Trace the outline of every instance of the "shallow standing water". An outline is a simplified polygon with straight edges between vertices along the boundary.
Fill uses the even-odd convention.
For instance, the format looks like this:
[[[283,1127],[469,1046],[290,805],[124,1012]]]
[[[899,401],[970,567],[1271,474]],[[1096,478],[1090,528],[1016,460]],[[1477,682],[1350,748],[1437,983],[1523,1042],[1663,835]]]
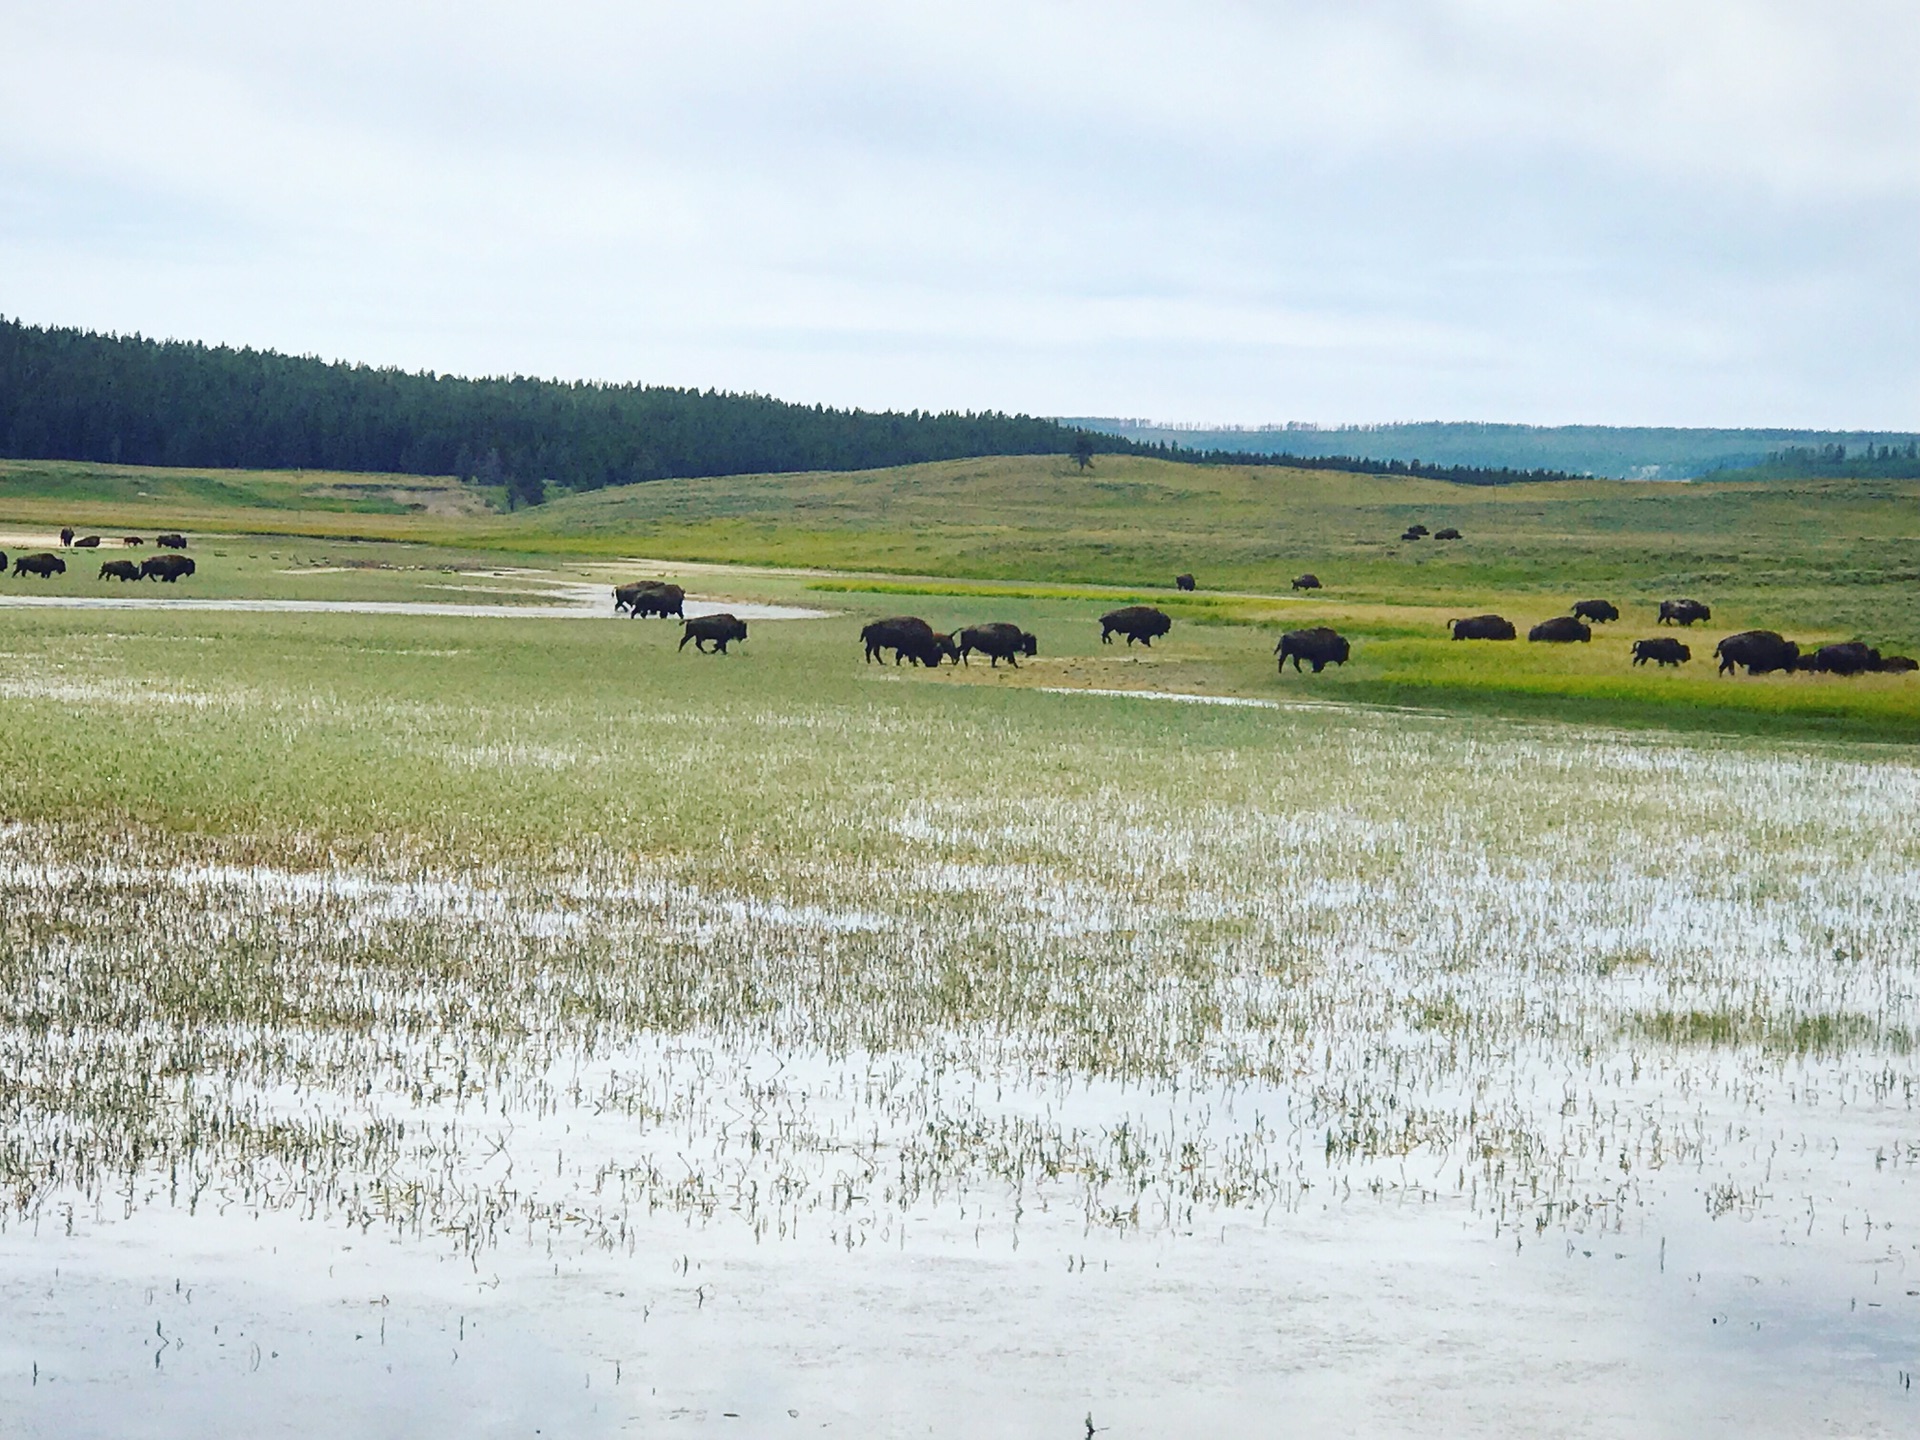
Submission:
[[[702,879],[635,857],[584,857],[572,871],[393,874],[238,865],[20,825],[3,837],[0,890],[13,947],[7,1224],[0,1236],[0,1416],[21,1435],[650,1433],[675,1427],[745,1434],[1144,1434],[1911,1434],[1920,1343],[1920,1231],[1912,1042],[1920,1021],[1920,776],[1900,757],[1329,714],[1231,719],[1285,727],[1092,792],[1067,779],[903,795],[858,818],[875,854],[866,868],[765,860]],[[167,914],[196,937],[183,958],[126,944]],[[842,744],[875,721],[813,715]],[[1035,704],[1140,706],[1139,700],[1060,696]],[[563,744],[531,763],[574,765]]]

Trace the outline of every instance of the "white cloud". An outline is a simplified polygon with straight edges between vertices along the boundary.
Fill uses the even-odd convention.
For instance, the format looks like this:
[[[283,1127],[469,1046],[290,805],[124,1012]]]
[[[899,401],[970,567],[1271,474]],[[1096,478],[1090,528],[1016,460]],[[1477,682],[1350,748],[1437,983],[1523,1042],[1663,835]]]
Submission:
[[[758,389],[825,401],[1248,419],[1412,417],[1920,425],[1920,87],[1920,10],[1910,4],[1765,0],[1381,0],[1279,4],[635,4],[27,5],[0,0],[0,311],[39,319],[253,343],[454,370],[522,370]]]

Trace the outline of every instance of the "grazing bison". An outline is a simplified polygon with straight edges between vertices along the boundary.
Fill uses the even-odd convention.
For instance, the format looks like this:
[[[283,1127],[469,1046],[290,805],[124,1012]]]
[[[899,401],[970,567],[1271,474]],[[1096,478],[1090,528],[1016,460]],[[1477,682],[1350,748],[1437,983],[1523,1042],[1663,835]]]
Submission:
[[[20,557],[15,561],[13,568],[14,575],[30,574],[42,578],[65,573],[66,565],[61,558],[49,552],[44,552]]]
[[[1677,666],[1691,660],[1691,650],[1685,643],[1669,637],[1636,640],[1632,647],[1632,663],[1637,666],[1652,660],[1662,666]]]
[[[1119,633],[1126,636],[1129,647],[1137,640],[1150,649],[1153,638],[1169,633],[1172,620],[1163,612],[1150,606],[1127,606],[1101,616],[1102,643],[1111,643],[1112,634]]]
[[[1920,669],[1920,662],[1906,656],[1894,655],[1882,657],[1879,668],[1883,673],[1909,673]]]
[[[1430,532],[1424,524],[1414,523],[1407,528],[1406,535],[1410,537],[1426,537]]]
[[[196,569],[195,562],[188,557],[177,555],[159,555],[145,559],[140,566],[142,579],[157,579],[166,583],[173,583],[184,577],[193,575]]]
[[[1317,590],[1323,588],[1322,583],[1315,574],[1308,572],[1294,578],[1291,583],[1294,590]]]
[[[1190,573],[1177,575],[1175,582],[1178,590],[1185,591],[1194,591],[1196,587],[1195,577]]]
[[[1434,532],[1432,539],[1443,541],[1457,540],[1462,538],[1461,532],[1457,528],[1451,527],[1446,527]]]
[[[101,543],[101,537],[97,535],[88,535],[73,541],[73,548],[98,548]]]
[[[63,548],[71,547],[75,533],[71,527],[63,527],[60,533],[60,543]]]
[[[1318,674],[1329,664],[1345,665],[1350,655],[1350,643],[1328,626],[1285,632],[1275,647],[1275,652],[1279,657],[1279,670],[1283,673],[1290,658],[1298,673],[1303,659],[1311,665],[1313,673]]]
[[[1711,610],[1707,605],[1691,599],[1663,600],[1659,607],[1659,624],[1675,624],[1686,627],[1695,623],[1711,619]]]
[[[156,536],[155,543],[161,547],[173,549],[187,549],[187,541],[183,534],[172,532]]]
[[[1037,637],[1013,624],[1002,622],[995,622],[984,625],[962,629],[958,635],[958,653],[962,663],[966,663],[972,651],[988,654],[995,668],[1002,657],[1018,669],[1018,655],[1033,656],[1037,654]]]
[[[1570,616],[1561,616],[1543,622],[1531,628],[1528,635],[1529,642],[1563,643],[1587,642],[1591,640],[1591,629],[1585,622]]]
[[[1590,599],[1577,602],[1571,607],[1574,617],[1592,623],[1603,623],[1617,621],[1620,617],[1620,613],[1616,606],[1608,601],[1600,599]]]
[[[960,654],[951,636],[934,631],[929,623],[918,617],[900,616],[872,622],[860,632],[868,662],[882,657],[881,651],[892,649],[896,666],[907,660],[928,668],[937,668],[942,658],[959,660]]]
[[[143,546],[145,542],[143,538],[138,536],[127,536],[122,539],[123,546],[129,548],[135,548]]]
[[[1515,626],[1505,618],[1496,614],[1485,614],[1477,616],[1450,620],[1448,624],[1453,640],[1513,640],[1518,635]]]
[[[633,619],[648,616],[683,618],[684,589],[678,585],[659,581],[643,581],[617,587],[614,593],[616,614],[625,609]]]
[[[1880,670],[1884,663],[1879,651],[1859,641],[1823,645],[1812,655],[1810,664],[1806,667],[1820,673],[1848,676]]]
[[[1724,675],[1743,665],[1751,675],[1796,669],[1799,658],[1799,646],[1772,631],[1756,630],[1729,635],[1718,644],[1715,653],[1719,661],[1719,672]]]
[[[708,649],[709,644],[719,653],[726,654],[729,642],[736,640],[744,641],[747,636],[747,625],[729,612],[685,620],[683,637],[677,649],[683,650],[689,641],[693,642],[697,651],[704,653],[714,653]]]
[[[1400,537],[1402,541],[1418,541],[1428,532],[1418,527],[1407,529]]]
[[[140,565],[130,560],[112,560],[103,563],[100,568],[98,579],[114,578],[123,581],[138,581],[143,578]]]

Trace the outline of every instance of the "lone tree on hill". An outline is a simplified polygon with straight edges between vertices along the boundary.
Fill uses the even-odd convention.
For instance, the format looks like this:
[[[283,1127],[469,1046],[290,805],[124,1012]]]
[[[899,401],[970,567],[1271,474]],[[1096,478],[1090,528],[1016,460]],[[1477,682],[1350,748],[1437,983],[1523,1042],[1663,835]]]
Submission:
[[[1086,470],[1093,464],[1094,448],[1092,438],[1083,432],[1076,437],[1071,454],[1082,472]]]

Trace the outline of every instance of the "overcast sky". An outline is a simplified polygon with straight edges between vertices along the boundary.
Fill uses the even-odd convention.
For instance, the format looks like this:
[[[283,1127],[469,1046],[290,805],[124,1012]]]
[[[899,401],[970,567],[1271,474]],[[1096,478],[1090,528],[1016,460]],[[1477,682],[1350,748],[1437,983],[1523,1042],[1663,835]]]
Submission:
[[[922,4],[907,0],[490,3],[0,0],[0,312],[30,320],[254,345],[447,371],[539,373],[753,390],[826,403],[1228,421],[1451,419],[1920,428],[1920,11],[1917,0],[1373,0]]]

